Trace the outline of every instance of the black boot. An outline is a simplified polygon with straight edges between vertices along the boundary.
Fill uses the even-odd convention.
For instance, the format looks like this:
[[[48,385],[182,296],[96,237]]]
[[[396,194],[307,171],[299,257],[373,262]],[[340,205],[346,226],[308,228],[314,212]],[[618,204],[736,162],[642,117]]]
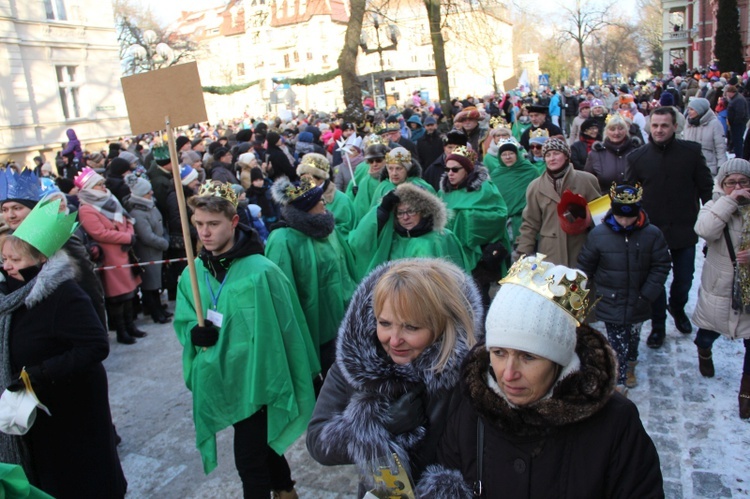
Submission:
[[[146,337],[147,333],[138,329],[135,325],[133,319],[132,300],[128,300],[124,302],[124,312],[125,328],[127,332],[131,337],[136,338],[141,338]]]
[[[124,302],[113,304],[108,304],[108,313],[110,320],[115,327],[117,342],[124,344],[133,344],[137,341],[127,332],[125,325],[124,307]]]
[[[660,348],[663,344],[665,339],[666,333],[664,327],[654,326],[656,327],[652,327],[652,331],[647,339],[647,346],[651,348],[656,349]]]
[[[143,302],[145,307],[155,323],[162,324],[170,322],[169,318],[164,313],[160,303],[158,290],[143,290]]]

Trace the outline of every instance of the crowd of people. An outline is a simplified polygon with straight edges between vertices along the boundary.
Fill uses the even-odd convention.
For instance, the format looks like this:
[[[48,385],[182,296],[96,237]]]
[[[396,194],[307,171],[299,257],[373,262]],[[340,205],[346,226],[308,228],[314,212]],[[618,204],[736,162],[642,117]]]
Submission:
[[[684,79],[544,91],[537,95],[508,94],[452,101],[452,124],[438,107],[415,95],[402,109],[368,109],[361,123],[347,122],[335,115],[303,112],[289,120],[244,118],[225,125],[197,124],[179,132],[175,166],[164,137],[146,135],[110,143],[107,151],[86,151],[71,128],[68,142],[52,164],[39,156],[33,171],[9,165],[0,174],[0,201],[3,217],[0,321],[2,376],[8,391],[23,390],[22,371],[53,416],[41,413],[26,436],[0,435],[0,461],[22,465],[30,481],[55,497],[123,497],[127,486],[118,459],[102,361],[108,353],[107,329],[125,346],[147,336],[135,323],[139,314],[173,326],[183,350],[184,378],[192,395],[197,447],[207,474],[217,466],[216,433],[233,425],[235,462],[245,498],[296,498],[295,484],[283,451],[306,431],[309,454],[323,465],[356,464],[361,474],[359,497],[390,482],[383,475],[392,474],[417,497],[529,497],[553,490],[555,495],[663,497],[658,454],[626,394],[638,385],[636,370],[642,325],[651,320],[648,348],[664,345],[668,314],[682,334],[692,334],[696,323],[697,372],[713,377],[712,345],[720,335],[744,339],[746,352],[738,399],[740,418],[750,419],[750,204],[750,148],[743,144],[748,113],[743,77],[696,71]],[[697,306],[691,320],[686,309],[700,236],[707,247]],[[589,204],[604,197],[610,208],[601,218],[593,216]],[[185,267],[188,246],[197,254],[195,283]],[[188,238],[183,237],[182,216],[190,220]],[[176,184],[187,201],[182,213]],[[84,413],[96,420],[81,427]],[[601,320],[605,335],[591,326]]]

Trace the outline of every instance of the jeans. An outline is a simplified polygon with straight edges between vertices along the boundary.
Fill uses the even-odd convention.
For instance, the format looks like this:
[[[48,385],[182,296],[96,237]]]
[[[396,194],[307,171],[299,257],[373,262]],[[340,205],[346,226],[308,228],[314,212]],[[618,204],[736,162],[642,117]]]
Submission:
[[[697,346],[699,348],[711,350],[713,344],[718,337],[719,339],[720,333],[713,331],[699,328],[696,335],[694,342]],[[750,339],[744,339],[745,353],[743,365],[743,375],[750,375]]]
[[[292,488],[294,484],[291,478],[291,473],[288,463],[283,455],[279,455],[267,445],[267,410],[263,408],[248,418],[233,425],[235,430],[234,439],[234,445],[235,465],[242,482],[244,499],[268,499],[272,490],[287,490]]]
[[[669,307],[675,310],[683,310],[688,301],[688,296],[692,283],[694,271],[695,253],[695,245],[690,247],[677,249],[669,249],[673,267],[673,279],[671,285],[669,299]],[[665,327],[667,312],[667,298],[666,291],[664,288],[652,304],[651,310],[652,312],[652,328],[664,329]]]
[[[745,124],[736,124],[732,126],[730,131],[731,135],[732,147],[732,151],[738,159],[743,157],[743,138],[746,130]]]

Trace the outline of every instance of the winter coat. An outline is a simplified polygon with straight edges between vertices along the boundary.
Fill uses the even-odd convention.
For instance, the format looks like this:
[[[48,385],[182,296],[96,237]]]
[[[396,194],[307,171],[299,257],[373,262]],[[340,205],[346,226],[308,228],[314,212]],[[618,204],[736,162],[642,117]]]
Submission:
[[[738,211],[738,203],[727,195],[721,195],[717,200],[706,203],[700,211],[695,227],[697,234],[706,241],[708,248],[701,275],[701,282],[698,294],[698,301],[692,319],[698,327],[718,332],[732,339],[741,338],[750,338],[750,315],[739,313],[732,309],[732,296],[734,273],[723,231],[725,226],[729,226],[729,231],[735,255],[738,251],[742,227],[742,221]]]
[[[432,133],[425,133],[417,142],[417,150],[421,163],[427,167],[433,164],[444,152],[444,148],[442,139],[439,133],[436,131]]]
[[[126,218],[121,222],[115,222],[109,219],[90,205],[82,204],[79,210],[79,220],[84,229],[91,238],[100,245],[103,255],[102,266],[116,266],[129,264],[128,252],[122,248],[131,244],[134,231],[134,225]],[[102,271],[102,278],[106,298],[112,298],[133,292],[141,282],[141,277],[134,277],[131,268],[119,268]]]
[[[308,428],[306,440],[307,448],[313,459],[324,465],[356,464],[369,470],[369,460],[396,452],[416,483],[426,466],[435,462],[435,452],[446,420],[450,394],[459,381],[460,365],[469,350],[466,331],[459,327],[453,355],[443,370],[438,372],[431,368],[439,356],[442,339],[429,346],[413,361],[404,365],[396,365],[377,342],[376,321],[371,304],[375,287],[380,278],[394,264],[386,263],[373,271],[357,288],[338,334],[336,362],[327,375]],[[384,419],[387,407],[406,393],[422,387],[425,389],[425,412],[428,424],[399,435],[393,435],[385,428]],[[472,280],[467,278],[461,290],[472,307],[475,335],[482,331],[483,309],[478,291]],[[364,495],[365,485],[360,483],[359,498]]]
[[[671,267],[671,260],[665,240],[660,230],[649,223],[646,213],[642,211],[632,230],[623,229],[615,222],[611,212],[606,215],[603,222],[591,231],[578,257],[578,268],[584,272],[595,285],[596,297],[600,299],[595,308],[596,320],[619,324],[635,324],[651,319],[651,305],[662,291]]]
[[[356,182],[356,193],[354,183],[351,181],[347,187],[346,195],[352,200],[355,212],[355,228],[359,221],[370,209],[374,193],[380,183],[380,178],[379,174],[374,177],[369,172],[370,166],[365,162],[358,164],[353,175]]]
[[[625,177],[630,182],[639,182],[643,188],[642,208],[648,213],[651,222],[663,232],[670,249],[678,249],[694,246],[699,240],[693,228],[698,214],[700,202],[706,203],[711,199],[713,186],[712,178],[699,144],[674,138],[665,144],[657,145],[653,141],[631,152],[627,157],[628,164]]]
[[[714,176],[716,175],[719,166],[726,161],[727,146],[723,127],[716,117],[715,113],[709,109],[700,119],[699,125],[692,125],[688,122],[683,132],[683,140],[696,142],[700,144],[707,165]]]
[[[252,185],[246,192],[248,204],[255,204],[261,207],[263,221],[267,228],[278,221],[280,217],[280,209],[277,203],[272,199],[271,190],[272,181],[266,177],[263,187],[258,188]]]
[[[575,268],[579,252],[585,242],[587,234],[569,235],[562,230],[558,216],[557,207],[561,199],[550,176],[546,173],[530,183],[526,193],[526,206],[523,212],[523,219],[518,240],[517,252],[523,256],[537,252],[547,255],[547,261]],[[595,177],[588,173],[576,170],[570,165],[562,178],[561,193],[568,189],[582,196],[589,202],[600,197],[599,186]]]
[[[423,476],[417,491],[418,496],[439,499],[471,499],[471,486],[477,479],[477,425],[480,419],[484,427],[482,484],[486,499],[514,499],[558,497],[593,498],[664,498],[663,482],[657,450],[643,427],[636,405],[614,391],[616,362],[606,339],[598,332],[585,325],[578,328],[576,350],[581,364],[579,369],[555,383],[550,396],[524,407],[512,406],[498,393],[500,389],[490,374],[490,355],[483,344],[477,345],[471,352],[463,369],[461,398],[457,409],[451,414],[438,450],[439,466],[432,467]]]
[[[587,144],[580,140],[576,140],[570,148],[571,152],[570,161],[575,169],[580,171],[584,170],[584,166],[586,163],[589,153],[587,150]]]
[[[579,140],[579,137],[581,132],[580,128],[583,123],[586,119],[578,115],[573,119],[570,130],[570,134],[568,139],[568,143],[572,146],[575,142]]]
[[[329,212],[319,215],[312,215],[290,206],[281,209],[286,225],[271,231],[266,244],[265,253],[268,259],[277,265],[290,281],[299,298],[315,351],[318,355],[321,346],[335,339],[337,331],[356,286],[354,260],[348,245],[342,236],[335,230],[333,220],[328,223],[324,216],[332,218]]]
[[[212,163],[211,169],[209,174],[211,179],[225,183],[235,184],[238,185],[240,184],[238,179],[231,164],[215,161],[217,162]]]
[[[108,176],[105,181],[105,187],[117,198],[120,203],[124,206],[125,199],[131,194],[130,189],[122,176]]]
[[[117,453],[109,403],[107,376],[102,362],[109,354],[109,343],[105,329],[85,292],[74,281],[74,268],[66,253],[59,251],[45,263],[35,280],[28,283],[32,288],[22,307],[12,313],[8,346],[12,374],[18,375],[22,368],[40,367],[43,373],[42,379],[34,379],[33,387],[40,401],[48,407],[51,417],[37,409],[36,422],[23,438],[29,449],[34,475],[33,484],[54,497],[63,499],[82,498],[123,498],[127,487]]]
[[[193,416],[196,434],[196,446],[201,454],[204,472],[209,474],[217,465],[216,433],[253,415],[265,406],[267,413],[267,443],[273,451],[280,455],[304,432],[314,406],[313,378],[319,370],[300,305],[292,285],[278,267],[262,255],[262,245],[253,230],[239,226],[235,232],[235,245],[226,254],[213,256],[204,251],[195,265],[202,306],[201,313],[205,318],[209,307],[214,308],[211,294],[218,293],[215,309],[224,316],[217,342],[213,347],[199,348],[191,343],[191,330],[197,323],[188,268],[184,270],[178,285],[174,324],[175,333],[183,349],[183,373],[186,385],[193,395]]]
[[[748,105],[744,96],[738,93],[729,101],[727,108],[727,121],[730,127],[744,128],[748,119]]]
[[[128,199],[128,209],[135,222],[134,226],[136,237],[136,243],[134,247],[136,255],[141,262],[157,261],[163,259],[164,252],[169,248],[169,240],[165,233],[163,220],[161,214],[152,201],[132,196]],[[142,267],[144,271],[141,277],[142,281],[141,286],[143,290],[156,290],[161,288],[161,276],[162,264],[155,264]]]
[[[94,265],[83,242],[83,238],[87,237],[83,228],[79,226],[63,246],[64,250],[68,255],[76,269],[76,282],[90,298],[100,320],[106,325],[106,317],[104,299],[104,290],[100,279],[94,269]]]
[[[627,169],[627,155],[636,148],[643,144],[638,138],[627,137],[623,143],[617,146],[605,138],[604,141],[594,143],[584,167],[584,171],[593,174],[598,180],[601,195],[606,195],[609,191],[613,182],[619,185],[623,184],[625,180],[625,173]]]
[[[273,169],[273,174],[268,176],[273,180],[275,180],[281,176],[287,176],[291,182],[295,181],[299,179],[295,169],[282,149],[275,145],[269,145],[266,154],[266,155]]]
[[[83,153],[80,141],[77,137],[76,133],[73,129],[69,129],[65,132],[68,138],[68,142],[65,147],[61,153],[62,156],[68,156],[73,158],[80,163],[83,157]]]
[[[506,203],[494,184],[490,181],[487,169],[478,165],[467,177],[463,185],[456,188],[450,185],[447,174],[441,179],[441,189],[437,195],[446,203],[450,215],[447,228],[453,232],[461,244],[464,254],[467,269],[474,270],[482,257],[484,247],[489,244],[500,242],[510,254],[510,245],[506,228],[506,224],[508,213]]]
[[[154,162],[147,172],[148,178],[154,192],[153,197],[157,207],[161,213],[167,213],[168,209],[167,200],[170,190],[174,190],[174,182],[171,170],[164,169]]]

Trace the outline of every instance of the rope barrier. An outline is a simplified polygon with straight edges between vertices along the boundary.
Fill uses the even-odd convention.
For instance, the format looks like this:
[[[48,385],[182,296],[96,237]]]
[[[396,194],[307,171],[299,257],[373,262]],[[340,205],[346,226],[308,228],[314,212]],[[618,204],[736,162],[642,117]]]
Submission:
[[[187,261],[187,257],[181,257],[183,258],[178,258],[162,260],[134,263],[136,264],[129,264],[112,266],[100,267],[93,269],[96,271],[100,271],[107,270],[128,268],[135,267],[152,265],[165,263],[169,263],[183,261]]]

